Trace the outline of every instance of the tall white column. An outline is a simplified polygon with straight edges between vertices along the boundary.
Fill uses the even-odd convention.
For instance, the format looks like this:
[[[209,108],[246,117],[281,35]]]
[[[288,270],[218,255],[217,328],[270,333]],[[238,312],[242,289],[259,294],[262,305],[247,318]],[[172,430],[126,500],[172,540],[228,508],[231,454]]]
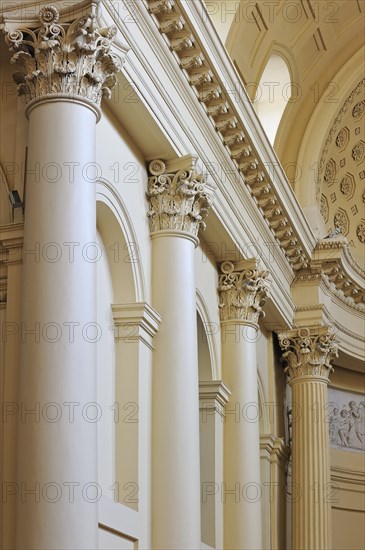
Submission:
[[[224,548],[243,550],[262,550],[260,459],[259,416],[256,347],[258,325],[257,322],[267,298],[269,287],[266,277],[268,273],[259,271],[256,260],[247,260],[236,264],[226,261],[221,264],[221,273],[219,277],[220,309],[222,336],[222,360],[223,378],[231,390],[230,404],[227,408],[224,429],[224,484],[222,490],[222,497],[224,504]]]
[[[60,21],[60,14],[55,7],[47,6],[40,9],[38,22],[29,23],[30,29],[9,29],[6,39],[14,54],[12,59],[20,68],[14,75],[19,93],[25,97],[27,115],[29,119],[28,156],[25,201],[24,251],[21,336],[22,344],[19,383],[18,492],[16,526],[16,547],[20,549],[97,549],[97,502],[100,497],[97,477],[96,420],[96,342],[100,335],[96,320],[96,288],[95,265],[98,255],[96,244],[95,132],[101,98],[115,83],[115,73],[120,67],[120,61],[109,51],[114,30],[98,31],[96,12],[97,2],[90,2],[85,13],[71,23]]]
[[[199,412],[199,397],[194,249],[197,244],[197,233],[211,203],[201,176],[195,173],[195,159],[188,156],[171,162],[154,161],[149,165],[150,175],[148,189],[150,200],[149,216],[153,249],[152,268],[153,306],[162,317],[160,329],[154,341],[152,423],[152,547],[156,549],[197,550],[201,545],[200,508]]]
[[[327,326],[315,326],[315,327],[295,329],[278,335],[283,354],[282,358],[292,391],[292,490],[294,494],[292,501],[292,550],[327,550],[331,549],[331,504],[328,496],[331,491],[329,436],[327,419],[328,413],[327,387],[329,380],[329,376],[333,369],[331,363],[337,355],[337,345],[334,335]]]

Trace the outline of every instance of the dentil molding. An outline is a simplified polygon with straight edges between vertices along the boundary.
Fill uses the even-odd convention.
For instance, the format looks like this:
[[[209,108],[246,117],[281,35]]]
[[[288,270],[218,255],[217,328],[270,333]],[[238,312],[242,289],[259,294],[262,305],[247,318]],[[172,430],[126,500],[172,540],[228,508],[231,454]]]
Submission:
[[[221,264],[218,282],[220,316],[221,322],[228,321],[242,321],[250,323],[257,324],[260,316],[264,316],[263,308],[269,295],[270,283],[267,279],[269,271],[259,271],[257,259],[246,260],[236,263],[226,261]]]
[[[338,355],[338,343],[333,330],[328,326],[316,326],[295,329],[279,334],[279,342],[283,352],[281,360],[284,365],[284,370],[289,377],[289,383],[302,379],[315,377],[317,379],[328,382],[330,373],[334,370],[331,363]]]
[[[148,193],[150,208],[147,214],[150,222],[150,229],[152,234],[157,232],[166,230],[186,232],[196,237],[200,228],[205,229],[205,220],[214,197],[206,185],[204,175],[196,173],[195,168],[197,158],[190,155],[171,161],[153,160],[149,165]]]
[[[71,21],[61,21],[62,15],[56,7],[51,5],[40,7],[38,18],[38,22],[29,21],[26,27],[9,19],[3,20],[1,25],[8,46],[13,55],[10,61],[18,66],[12,77],[17,85],[19,95],[24,96],[29,109],[29,104],[43,99],[66,98],[93,104],[98,107],[103,96],[109,98],[116,83],[116,73],[121,70],[123,61],[120,56],[112,52],[111,48],[117,31],[116,27],[100,28],[98,24],[98,12],[99,0],[81,3],[85,8],[82,15]]]
[[[181,12],[180,2],[172,0],[147,0],[148,9],[158,26],[160,31],[166,38],[174,55],[178,60],[181,69],[187,77],[191,85],[196,91],[198,100],[205,106],[206,113],[221,136],[224,143],[243,178],[251,194],[278,241],[290,264],[294,270],[307,267],[309,259],[300,243],[290,217],[286,213],[280,197],[271,181],[264,164],[258,157],[253,144],[247,134],[242,122],[237,118],[231,99],[219,83],[213,63],[208,59],[199,43],[198,32],[189,27]]]

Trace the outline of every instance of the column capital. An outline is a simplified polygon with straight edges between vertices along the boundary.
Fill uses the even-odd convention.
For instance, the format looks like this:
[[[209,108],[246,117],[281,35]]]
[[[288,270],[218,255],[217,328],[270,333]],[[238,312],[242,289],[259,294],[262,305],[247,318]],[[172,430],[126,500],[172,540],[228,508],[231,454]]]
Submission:
[[[151,234],[162,231],[170,231],[190,234],[196,238],[200,228],[205,229],[205,224],[204,220],[208,214],[209,209],[213,201],[213,193],[209,190],[205,181],[205,176],[196,172],[197,157],[188,155],[171,161],[154,160],[149,164],[148,195],[150,203],[150,208],[147,214],[149,218]]]
[[[281,360],[289,377],[289,383],[291,384],[299,380],[316,379],[328,383],[330,374],[333,370],[331,363],[338,355],[338,342],[331,326],[315,326],[313,327],[297,328],[278,335],[281,348],[283,352]]]
[[[270,286],[270,282],[267,278],[269,272],[258,270],[258,262],[255,258],[234,263],[230,261],[223,262],[220,266],[220,272],[218,282],[218,289],[220,297],[219,305],[221,322],[231,321],[248,323],[256,325],[260,316],[264,316],[263,308],[269,295]]]
[[[18,94],[25,97],[27,114],[34,104],[43,101],[65,100],[85,103],[95,111],[100,119],[99,107],[102,97],[110,97],[112,88],[116,85],[116,73],[122,68],[122,59],[110,50],[117,31],[116,27],[100,28],[98,24],[98,0],[82,3],[82,15],[71,21],[61,21],[62,15],[56,7],[51,5],[44,6],[39,10],[38,21],[28,21],[25,26],[18,22],[5,20],[1,26],[5,34],[6,43],[13,54],[10,62],[16,64],[18,68],[12,75],[17,86]]]

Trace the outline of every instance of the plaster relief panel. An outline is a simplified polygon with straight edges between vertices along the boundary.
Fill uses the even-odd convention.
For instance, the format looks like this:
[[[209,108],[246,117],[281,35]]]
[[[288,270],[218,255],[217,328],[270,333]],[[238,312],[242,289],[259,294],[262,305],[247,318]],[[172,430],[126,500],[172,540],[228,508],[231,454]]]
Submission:
[[[353,197],[355,189],[355,184],[354,177],[352,174],[348,173],[341,179],[340,186],[340,190],[343,195],[349,200]]]
[[[331,447],[339,448],[351,451],[365,451],[365,395],[329,388],[328,391],[328,420],[330,443]]]
[[[335,181],[336,173],[337,172],[336,167],[336,162],[332,159],[331,159],[327,162],[324,175],[324,182],[329,186],[333,185]]]
[[[334,216],[334,227],[338,228],[341,230],[341,234],[345,236],[349,233],[349,219],[347,215],[346,211],[341,208],[340,207]]]
[[[350,136],[349,130],[347,127],[343,127],[338,134],[336,138],[336,146],[340,149],[338,150],[342,150],[347,146],[349,139],[349,134]]]
[[[360,120],[362,117],[365,111],[365,100],[363,100],[359,102],[353,107],[352,114],[353,118],[356,120]]]
[[[320,212],[326,223],[328,220],[329,215],[329,211],[328,202],[326,196],[322,194],[321,196],[320,207]]]
[[[360,141],[353,147],[352,152],[352,156],[353,160],[357,163],[359,163],[364,159],[365,151],[365,147],[364,142]]]
[[[365,242],[365,220],[361,220],[363,221],[358,225],[356,232],[358,238],[361,243],[364,244]]]

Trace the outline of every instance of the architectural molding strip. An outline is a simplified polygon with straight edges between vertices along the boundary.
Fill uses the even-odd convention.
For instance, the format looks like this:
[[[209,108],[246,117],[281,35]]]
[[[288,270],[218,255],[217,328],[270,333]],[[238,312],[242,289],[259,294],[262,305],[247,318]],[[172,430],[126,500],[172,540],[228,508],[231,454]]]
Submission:
[[[219,84],[219,80],[212,65],[204,54],[196,35],[191,30],[184,19],[180,7],[180,3],[172,0],[147,0],[147,6],[161,32],[166,38],[170,47],[191,85],[196,91],[198,100],[205,106],[207,114],[219,133],[245,183],[276,238],[279,242],[290,264],[294,270],[300,269],[308,266],[310,259],[302,246],[293,226],[290,221],[290,217],[282,203],[268,175],[264,164],[259,160],[253,144],[247,135],[243,122],[237,118],[231,102]]]
[[[198,101],[205,106],[206,114],[214,125],[244,181],[250,193],[288,260],[289,264],[301,276],[306,269],[310,269],[317,250],[328,245],[319,243],[314,249],[312,257],[303,243],[288,207],[284,206],[283,196],[272,181],[265,162],[261,161],[252,140],[248,135],[244,124],[233,104],[233,100],[220,84],[220,80],[213,62],[208,57],[196,31],[189,26],[184,15],[184,4],[178,0],[146,0],[146,4],[151,15],[170,48],[173,55],[190,84],[196,93]],[[361,302],[365,300],[365,286],[349,273],[352,269],[362,276],[355,264],[347,247],[343,247],[343,254],[330,266],[334,271],[327,282],[328,273],[324,270],[323,279],[329,290],[347,305],[357,310],[362,310]]]

